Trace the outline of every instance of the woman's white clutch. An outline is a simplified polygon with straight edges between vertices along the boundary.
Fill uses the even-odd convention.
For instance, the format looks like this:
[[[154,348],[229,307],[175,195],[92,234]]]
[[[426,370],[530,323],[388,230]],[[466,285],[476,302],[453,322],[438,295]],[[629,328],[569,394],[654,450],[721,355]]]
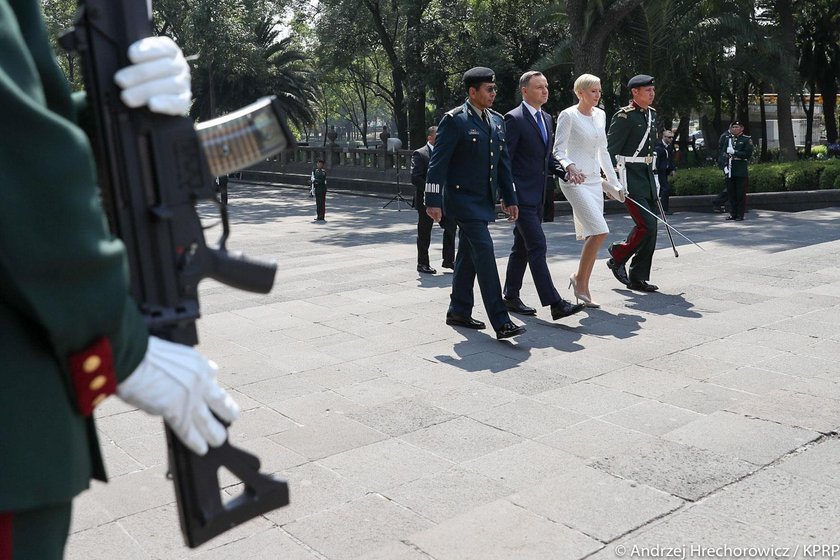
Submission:
[[[606,179],[602,179],[601,184],[603,192],[612,199],[617,200],[623,203],[625,200],[625,195],[626,193],[624,189],[617,185],[611,185]]]

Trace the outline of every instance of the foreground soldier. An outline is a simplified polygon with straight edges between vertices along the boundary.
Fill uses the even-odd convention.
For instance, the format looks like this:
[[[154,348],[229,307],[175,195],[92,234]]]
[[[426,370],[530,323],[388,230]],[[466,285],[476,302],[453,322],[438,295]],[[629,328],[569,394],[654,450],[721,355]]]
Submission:
[[[485,329],[485,324],[472,318],[474,281],[477,277],[485,309],[499,340],[525,333],[524,327],[513,324],[503,301],[492,239],[487,224],[495,219],[495,202],[500,193],[504,207],[514,222],[518,216],[518,206],[505,139],[504,121],[502,115],[490,109],[496,96],[495,75],[490,68],[477,67],[469,70],[462,76],[469,98],[466,103],[446,113],[438,127],[435,146],[430,161],[425,191],[426,212],[438,223],[444,215],[455,220],[460,231],[452,285],[451,299],[445,322],[450,325],[476,329]]]
[[[38,0],[0,0],[0,120],[6,133],[0,136],[0,182],[4,190],[0,230],[0,356],[3,367],[3,389],[0,393],[0,560],[53,560],[62,558],[70,523],[72,498],[88,487],[91,478],[106,479],[92,415],[94,408],[115,391],[127,403],[163,418],[187,446],[200,455],[224,442],[227,431],[211,412],[228,422],[236,418],[240,409],[215,382],[215,366],[191,348],[150,337],[135,302],[130,298],[124,247],[108,233],[97,190],[89,140],[76,124],[76,111],[66,81],[49,46]],[[148,106],[152,111],[173,115],[185,113],[191,103],[189,69],[179,48],[168,38],[147,38],[132,45],[128,55],[134,65],[120,71],[114,78],[123,89],[122,101],[132,107]]]
[[[657,123],[655,110],[650,106],[655,96],[654,78],[646,75],[637,75],[630,79],[627,85],[633,95],[631,104],[622,108],[613,116],[608,133],[608,150],[614,163],[625,166],[624,173],[619,173],[620,178],[626,177],[628,197],[651,212],[655,212],[657,194],[652,167]],[[656,245],[657,221],[654,216],[642,210],[631,201],[625,199],[625,204],[635,224],[625,241],[620,243],[613,243],[608,249],[611,256],[607,263],[616,278],[632,290],[650,292],[658,290],[657,286],[648,283],[652,262],[652,258]],[[631,257],[629,277],[625,267]]]

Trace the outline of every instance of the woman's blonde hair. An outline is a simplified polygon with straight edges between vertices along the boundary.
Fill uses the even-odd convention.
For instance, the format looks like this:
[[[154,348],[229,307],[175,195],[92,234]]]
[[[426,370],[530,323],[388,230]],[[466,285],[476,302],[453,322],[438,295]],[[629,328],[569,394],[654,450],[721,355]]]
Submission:
[[[599,77],[591,74],[583,74],[577,78],[574,84],[574,89],[575,93],[579,93],[596,84],[600,84],[601,81]]]

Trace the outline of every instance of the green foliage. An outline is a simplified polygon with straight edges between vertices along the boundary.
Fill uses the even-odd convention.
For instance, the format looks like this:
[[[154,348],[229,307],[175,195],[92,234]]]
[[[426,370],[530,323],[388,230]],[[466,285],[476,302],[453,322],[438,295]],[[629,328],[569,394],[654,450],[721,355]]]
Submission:
[[[809,160],[796,162],[752,164],[750,167],[749,192],[771,192],[800,191],[822,189],[840,189],[840,160],[830,159],[825,161]],[[725,179],[722,172],[715,168],[703,167],[705,168],[680,169],[671,182],[675,195],[690,195],[711,194],[719,192],[723,187]]]

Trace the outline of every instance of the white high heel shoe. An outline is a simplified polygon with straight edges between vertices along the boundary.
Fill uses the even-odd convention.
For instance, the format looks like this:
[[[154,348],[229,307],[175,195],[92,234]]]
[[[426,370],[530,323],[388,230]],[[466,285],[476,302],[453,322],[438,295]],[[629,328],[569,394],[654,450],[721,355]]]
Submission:
[[[574,273],[569,276],[569,288],[573,290],[576,300],[582,301],[587,308],[599,308],[602,306],[600,304],[594,301],[588,296],[578,293],[577,289],[576,280],[576,276]]]

